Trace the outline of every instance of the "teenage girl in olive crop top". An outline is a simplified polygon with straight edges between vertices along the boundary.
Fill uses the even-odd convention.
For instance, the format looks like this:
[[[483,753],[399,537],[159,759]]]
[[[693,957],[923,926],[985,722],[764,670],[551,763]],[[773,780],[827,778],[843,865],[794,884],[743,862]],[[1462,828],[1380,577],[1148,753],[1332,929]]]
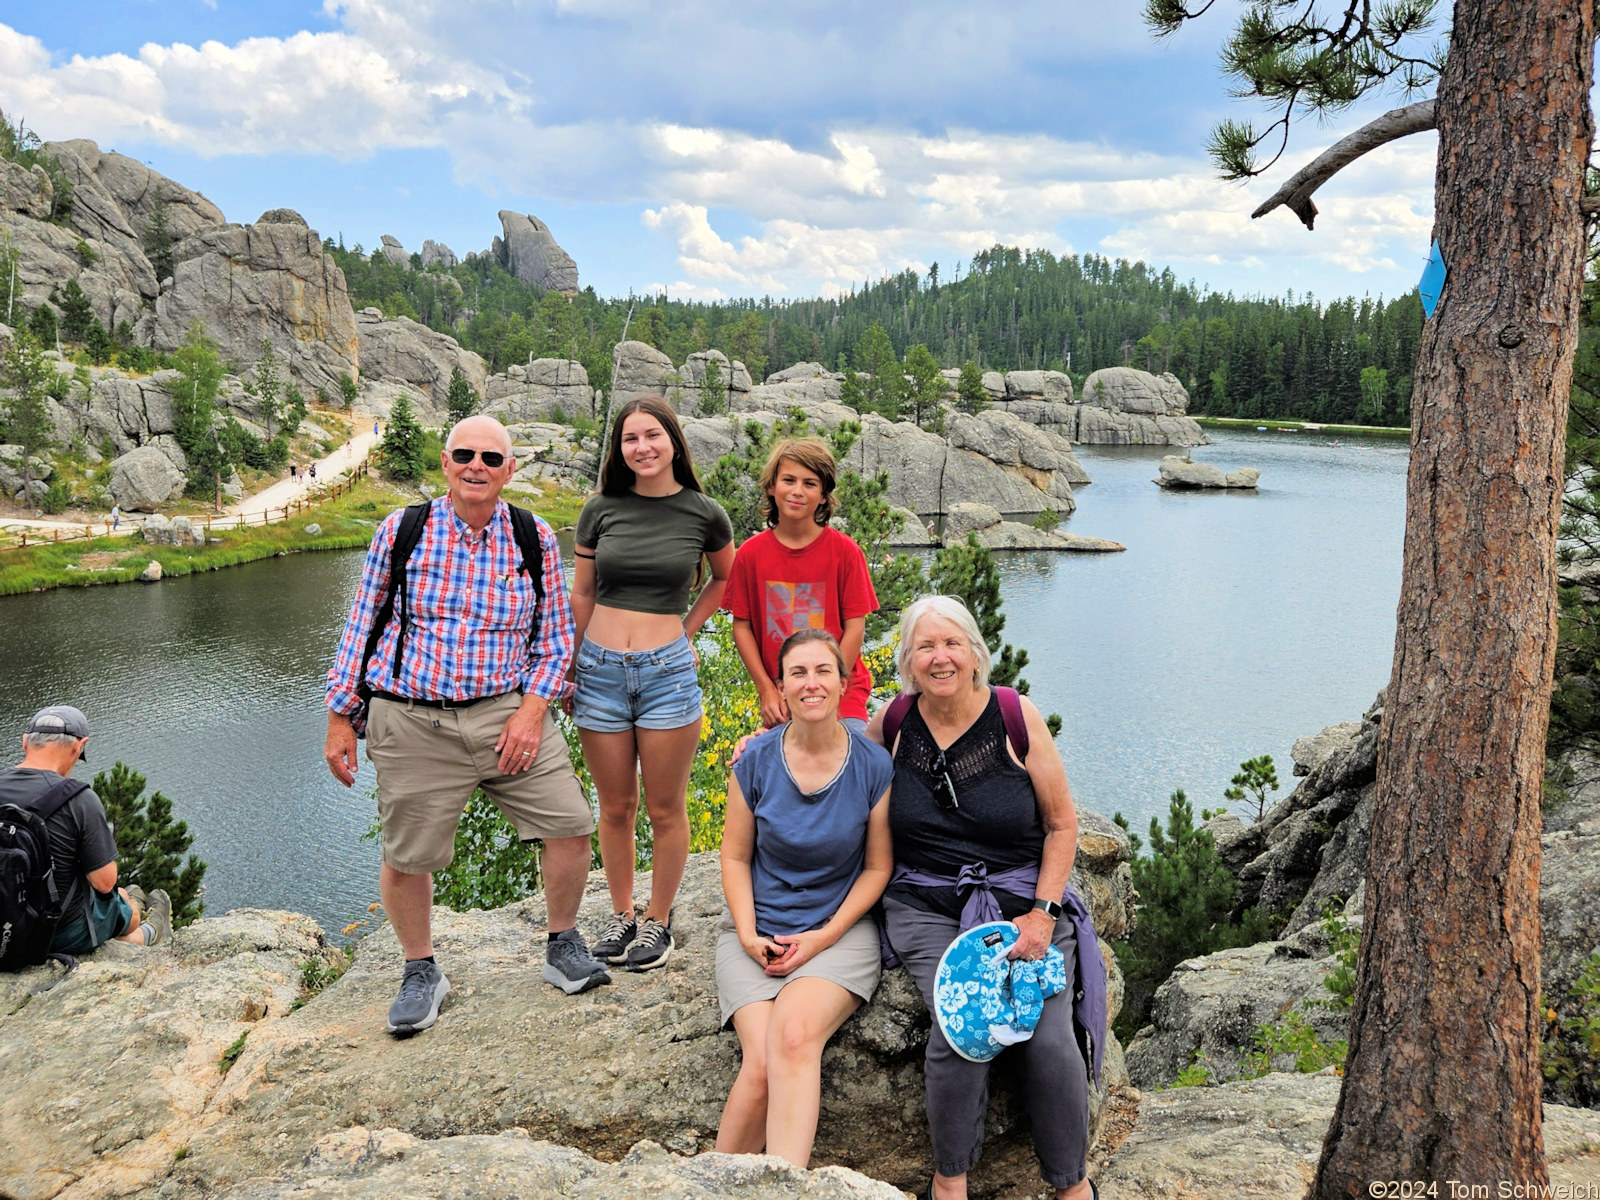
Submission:
[[[600,802],[599,841],[613,913],[592,949],[597,959],[643,971],[664,965],[672,952],[671,911],[688,855],[687,785],[700,734],[702,709],[696,657],[690,641],[720,604],[734,556],[730,519],[720,505],[702,491],[677,417],[664,399],[646,397],[629,401],[617,414],[600,479],[600,492],[586,503],[577,525],[572,603],[579,645],[574,661],[575,693],[571,709]],[[654,844],[651,896],[646,912],[636,918],[634,903],[635,829],[641,773]],[[710,579],[702,586],[702,555],[710,564]]]

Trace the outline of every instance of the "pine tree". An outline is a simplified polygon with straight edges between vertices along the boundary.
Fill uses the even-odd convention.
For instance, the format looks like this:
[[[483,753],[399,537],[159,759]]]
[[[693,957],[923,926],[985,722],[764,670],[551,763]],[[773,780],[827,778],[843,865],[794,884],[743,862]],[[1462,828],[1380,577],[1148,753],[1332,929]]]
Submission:
[[[359,394],[358,386],[349,373],[345,372],[339,376],[339,390],[344,407],[348,408],[352,407],[358,398]]]
[[[426,468],[424,431],[417,421],[409,397],[403,394],[396,400],[389,417],[389,423],[378,451],[384,474],[391,479],[402,482],[414,482],[421,479]]]
[[[104,365],[109,359],[112,348],[111,337],[101,322],[96,318],[91,320],[84,337],[86,351],[95,365]]]
[[[185,491],[191,497],[207,497],[214,494],[227,461],[214,428],[216,399],[224,372],[214,342],[205,336],[201,323],[196,318],[188,327],[184,344],[174,355],[174,364],[180,376],[168,385],[173,401],[173,432],[190,465]]]
[[[472,388],[458,365],[452,367],[447,399],[447,411],[452,425],[471,415],[477,408],[479,397]]]
[[[53,430],[46,405],[47,387],[56,377],[52,363],[44,358],[40,347],[29,332],[19,329],[8,344],[4,361],[3,384],[14,394],[4,408],[6,436],[10,443],[22,446],[23,504],[33,503],[31,460],[48,443]]]
[[[728,388],[723,378],[718,360],[714,358],[707,358],[705,368],[705,373],[701,388],[700,413],[704,416],[716,415],[726,411],[728,404]]]
[[[95,319],[91,302],[75,278],[69,280],[60,291],[59,296],[52,296],[60,310],[60,328],[63,335],[70,340],[81,340],[87,335],[91,322]]]
[[[203,913],[202,883],[207,864],[191,853],[184,859],[194,840],[184,820],[174,819],[171,803],[159,790],[145,799],[146,778],[119,761],[109,770],[95,775],[92,786],[101,801],[117,843],[118,881],[120,886],[138,885],[148,893],[158,889],[166,891],[172,902],[173,926],[188,925]]]
[[[171,234],[168,203],[163,189],[158,187],[153,196],[150,214],[146,222],[141,238],[142,248],[153,269],[157,280],[164,280],[172,276],[175,268],[173,250],[174,240]]]
[[[245,389],[256,398],[257,412],[265,429],[269,441],[273,440],[275,427],[284,415],[282,396],[284,382],[280,364],[270,340],[264,338],[261,343],[261,354],[255,365],[253,381]]]
[[[904,374],[906,403],[910,406],[912,420],[921,427],[933,432],[941,432],[943,427],[941,402],[947,389],[936,360],[925,345],[919,343],[911,347],[906,356]]]
[[[987,392],[982,383],[982,372],[976,361],[969,359],[962,365],[957,387],[958,407],[964,412],[971,414],[979,413],[988,407],[990,403]]]

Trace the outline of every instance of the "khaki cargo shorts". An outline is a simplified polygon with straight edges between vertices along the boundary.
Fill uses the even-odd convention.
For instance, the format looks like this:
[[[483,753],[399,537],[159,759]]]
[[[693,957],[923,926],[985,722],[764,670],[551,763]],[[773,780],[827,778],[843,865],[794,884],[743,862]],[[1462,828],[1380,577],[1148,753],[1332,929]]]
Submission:
[[[514,775],[500,774],[495,746],[506,722],[522,703],[520,694],[509,693],[466,708],[443,710],[373,697],[369,713],[367,755],[377,771],[383,863],[404,874],[424,874],[443,869],[452,861],[456,828],[473,791],[480,785],[525,841],[589,835],[595,828],[593,814],[572,769],[567,746],[550,713],[546,712],[539,749],[530,769]]]

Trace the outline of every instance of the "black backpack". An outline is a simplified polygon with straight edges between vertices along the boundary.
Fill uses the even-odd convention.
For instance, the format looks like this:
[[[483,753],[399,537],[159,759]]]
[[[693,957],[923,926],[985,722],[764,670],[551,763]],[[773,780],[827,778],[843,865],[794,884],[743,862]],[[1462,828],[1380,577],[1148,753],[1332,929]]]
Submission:
[[[9,803],[0,805],[0,971],[14,971],[41,964],[51,957],[49,947],[63,914],[61,893],[54,878],[46,821],[89,785],[65,777],[39,799],[27,805]]]
[[[400,624],[391,676],[398,680],[403,660],[404,646],[410,622],[406,588],[407,565],[418,544],[431,513],[432,501],[421,501],[407,507],[397,529],[392,549],[388,584],[384,600],[376,615],[363,650],[358,669],[357,693],[361,701],[363,717],[370,702],[372,690],[367,681],[367,667],[383,633],[396,610],[396,599],[398,594]],[[527,510],[508,504],[514,538],[522,557],[518,570],[529,575],[535,590],[535,610],[526,643],[531,646],[537,637],[540,608],[544,599],[542,546],[535,516]]]

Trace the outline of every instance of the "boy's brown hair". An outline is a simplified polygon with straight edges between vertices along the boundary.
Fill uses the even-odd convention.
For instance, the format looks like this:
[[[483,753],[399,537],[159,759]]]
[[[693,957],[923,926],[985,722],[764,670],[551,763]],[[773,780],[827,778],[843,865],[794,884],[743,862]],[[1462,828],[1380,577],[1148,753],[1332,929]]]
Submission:
[[[830,447],[818,437],[781,440],[771,451],[759,481],[762,492],[761,511],[767,528],[775,527],[779,523],[778,509],[771,493],[776,484],[781,462],[788,459],[815,475],[821,482],[823,497],[814,515],[816,525],[827,526],[833,513],[833,495],[836,483],[836,462]]]

